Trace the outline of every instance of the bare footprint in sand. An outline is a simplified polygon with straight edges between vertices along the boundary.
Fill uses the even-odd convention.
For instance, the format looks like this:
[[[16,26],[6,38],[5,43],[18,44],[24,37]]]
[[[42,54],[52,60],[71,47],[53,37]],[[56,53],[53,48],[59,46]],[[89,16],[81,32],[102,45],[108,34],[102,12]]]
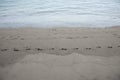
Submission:
[[[120,47],[120,45],[117,46]]]
[[[97,46],[96,48],[101,48],[101,46]]]
[[[55,48],[51,48],[48,50],[55,50]]]
[[[73,48],[74,50],[78,50],[80,48]]]
[[[108,46],[108,48],[114,48],[112,46]]]
[[[62,48],[59,50],[67,50],[67,48]]]
[[[31,48],[27,48],[24,50],[31,50]]]
[[[114,34],[111,35],[117,36],[118,35],[114,33]]]
[[[86,50],[91,50],[93,48],[86,48]]]
[[[19,38],[13,38],[10,40],[17,40]]]
[[[17,36],[19,38],[22,36]]]
[[[2,52],[9,50],[7,49],[1,49]]]
[[[83,36],[83,38],[88,38],[88,36]]]
[[[19,39],[22,40],[24,40],[24,38]]]
[[[66,39],[73,39],[73,37],[66,37]]]
[[[41,51],[44,49],[38,48],[36,48],[36,50]]]
[[[21,51],[18,49],[14,48],[13,51]]]

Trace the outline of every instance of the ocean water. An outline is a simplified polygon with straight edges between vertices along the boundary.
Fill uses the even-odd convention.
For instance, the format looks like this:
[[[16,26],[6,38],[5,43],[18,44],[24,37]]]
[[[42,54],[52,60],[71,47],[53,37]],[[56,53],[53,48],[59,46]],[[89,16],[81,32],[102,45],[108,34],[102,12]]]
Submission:
[[[33,27],[98,27],[115,26],[120,25],[120,0],[0,0],[0,27],[25,27],[23,26],[30,27],[28,26]]]

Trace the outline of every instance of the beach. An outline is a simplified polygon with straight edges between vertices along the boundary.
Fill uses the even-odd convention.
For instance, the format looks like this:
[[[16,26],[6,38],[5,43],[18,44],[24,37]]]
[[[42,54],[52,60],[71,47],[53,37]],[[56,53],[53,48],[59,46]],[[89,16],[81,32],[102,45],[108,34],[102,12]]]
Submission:
[[[90,28],[70,27],[44,28],[35,28],[31,27],[19,28],[0,28],[0,80],[120,80],[120,28],[118,25],[118,27],[96,28]]]

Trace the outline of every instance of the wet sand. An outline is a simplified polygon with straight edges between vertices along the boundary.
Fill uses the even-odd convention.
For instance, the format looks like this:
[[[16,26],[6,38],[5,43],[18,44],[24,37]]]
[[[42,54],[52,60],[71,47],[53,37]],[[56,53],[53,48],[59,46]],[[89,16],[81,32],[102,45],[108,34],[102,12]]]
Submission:
[[[120,80],[120,27],[113,27],[109,28],[16,28],[18,29],[12,28],[1,28],[0,31],[0,80],[74,80]]]

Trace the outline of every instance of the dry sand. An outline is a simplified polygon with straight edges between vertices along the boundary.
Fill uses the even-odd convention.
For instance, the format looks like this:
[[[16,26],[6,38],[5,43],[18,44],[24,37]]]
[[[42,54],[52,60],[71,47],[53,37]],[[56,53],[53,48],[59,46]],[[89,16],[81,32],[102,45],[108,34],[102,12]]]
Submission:
[[[110,28],[46,28],[48,29],[42,28],[17,28],[19,29],[11,28],[1,28],[0,31],[0,80],[120,80],[120,27],[114,27]]]

